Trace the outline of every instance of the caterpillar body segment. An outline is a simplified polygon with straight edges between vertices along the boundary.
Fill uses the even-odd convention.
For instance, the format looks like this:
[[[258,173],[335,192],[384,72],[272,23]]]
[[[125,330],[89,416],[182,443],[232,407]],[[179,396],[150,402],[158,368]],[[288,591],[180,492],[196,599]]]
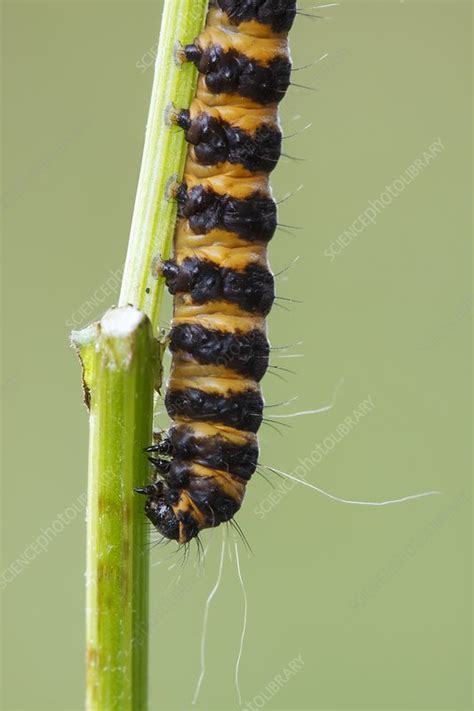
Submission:
[[[190,107],[174,111],[170,119],[185,132],[189,147],[183,182],[176,191],[178,211],[173,258],[161,263],[160,270],[175,301],[170,338],[172,363],[165,403],[173,424],[150,449],[157,474],[156,481],[139,491],[147,495],[145,512],[162,536],[185,544],[203,530],[231,520],[241,506],[247,484],[256,468],[259,454],[257,434],[263,419],[264,402],[259,384],[267,368],[270,353],[265,320],[275,299],[274,280],[267,259],[267,246],[277,228],[277,211],[268,180],[280,156],[282,138],[278,118],[278,104],[289,86],[291,65],[287,36],[296,14],[295,0],[213,0],[209,10],[206,28],[194,44],[182,48],[183,58],[194,63],[200,72],[197,94]]]

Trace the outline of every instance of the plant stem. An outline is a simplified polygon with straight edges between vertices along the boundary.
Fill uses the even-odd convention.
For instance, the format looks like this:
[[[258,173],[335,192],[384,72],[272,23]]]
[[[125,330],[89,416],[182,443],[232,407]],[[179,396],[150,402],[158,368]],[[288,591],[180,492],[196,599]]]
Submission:
[[[144,150],[119,304],[131,303],[147,313],[156,329],[163,291],[163,280],[153,275],[154,260],[158,257],[165,259],[169,256],[176,218],[177,207],[175,201],[170,199],[167,190],[170,185],[182,178],[186,154],[184,132],[166,124],[166,114],[172,106],[178,109],[189,107],[194,92],[197,76],[194,66],[190,63],[179,64],[176,57],[178,42],[184,45],[193,42],[203,28],[208,0],[165,0]]]
[[[134,487],[143,485],[148,479],[148,465],[142,449],[152,441],[152,401],[156,342],[153,337],[150,321],[144,314],[131,306],[109,310],[95,329],[95,338],[91,327],[73,337],[85,369],[85,385],[90,394],[90,425],[86,594],[87,616],[87,711],[140,711],[146,708],[147,684],[148,527],[143,524],[143,502],[134,492]]]
[[[87,552],[87,711],[144,711],[147,705],[148,557],[148,531],[143,513],[143,500],[132,490],[148,481],[148,464],[142,450],[152,442],[153,386],[160,378],[162,351],[152,332],[157,329],[164,282],[153,274],[154,259],[168,257],[174,232],[177,206],[167,193],[167,186],[182,179],[186,154],[184,133],[166,124],[166,115],[170,108],[188,108],[194,92],[198,74],[191,63],[179,64],[176,60],[177,41],[183,45],[193,42],[203,28],[208,0],[164,0],[164,8],[144,150],[120,299],[120,308],[109,311],[100,322],[71,337],[82,361],[86,404],[90,405],[90,425]]]

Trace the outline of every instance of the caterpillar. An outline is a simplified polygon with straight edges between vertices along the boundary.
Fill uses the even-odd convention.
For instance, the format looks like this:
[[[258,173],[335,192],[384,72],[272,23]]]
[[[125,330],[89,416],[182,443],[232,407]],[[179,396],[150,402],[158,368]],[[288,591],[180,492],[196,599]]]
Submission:
[[[136,491],[146,495],[145,513],[156,529],[166,538],[186,544],[203,530],[231,520],[241,506],[248,481],[256,470],[259,454],[257,433],[262,422],[264,402],[259,384],[268,367],[270,349],[265,321],[275,298],[274,280],[267,258],[267,246],[277,227],[277,209],[269,184],[269,176],[280,158],[282,137],[277,107],[290,85],[291,63],[287,36],[296,16],[296,0],[211,0],[206,27],[194,43],[180,48],[182,61],[193,62],[199,73],[196,96],[189,109],[173,110],[170,120],[184,132],[189,146],[183,181],[175,192],[178,208],[173,258],[160,263],[159,269],[174,300],[173,315],[169,339],[172,361],[165,404],[173,425],[147,451],[156,455],[149,458],[156,470],[156,481]]]

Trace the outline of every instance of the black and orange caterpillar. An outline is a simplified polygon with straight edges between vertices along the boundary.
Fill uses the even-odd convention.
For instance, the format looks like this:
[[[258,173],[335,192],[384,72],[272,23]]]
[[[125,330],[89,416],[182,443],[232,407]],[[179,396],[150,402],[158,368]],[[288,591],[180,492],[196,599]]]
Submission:
[[[174,425],[148,450],[158,455],[151,458],[158,475],[156,481],[138,491],[147,495],[145,514],[163,536],[185,544],[205,529],[231,520],[242,504],[246,486],[256,468],[259,454],[256,434],[262,422],[264,403],[259,384],[268,366],[270,346],[267,339],[265,319],[274,301],[274,279],[267,260],[267,245],[277,228],[277,210],[269,185],[269,176],[280,157],[282,136],[278,118],[278,104],[290,85],[291,64],[287,36],[296,15],[296,0],[213,0],[210,4],[206,27],[195,43],[181,48],[182,60],[193,62],[200,73],[196,97],[189,109],[173,112],[173,122],[183,129],[190,145],[183,183],[177,191],[178,217],[174,241],[174,259],[161,263],[160,270],[175,301],[170,341],[173,358],[165,405]]]

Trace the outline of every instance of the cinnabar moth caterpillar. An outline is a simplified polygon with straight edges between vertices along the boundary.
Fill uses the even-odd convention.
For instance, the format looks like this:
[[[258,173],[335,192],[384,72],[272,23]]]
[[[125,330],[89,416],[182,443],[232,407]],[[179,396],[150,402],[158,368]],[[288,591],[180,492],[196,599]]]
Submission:
[[[184,178],[177,193],[178,217],[174,241],[174,258],[161,264],[161,271],[174,298],[174,312],[169,342],[173,357],[165,404],[173,423],[160,442],[149,448],[157,473],[156,481],[139,491],[147,495],[145,513],[161,535],[185,544],[203,529],[231,520],[242,504],[246,486],[256,468],[259,452],[256,434],[262,422],[264,404],[259,384],[268,366],[269,350],[265,319],[274,301],[274,281],[267,259],[267,246],[277,227],[276,207],[269,185],[269,175],[281,155],[281,134],[278,118],[278,105],[290,83],[291,64],[287,36],[296,15],[296,0],[214,0],[209,10],[206,27],[195,43],[182,48],[183,59],[194,63],[200,72],[196,97],[189,108],[174,112],[174,122],[183,129],[190,144]]]

